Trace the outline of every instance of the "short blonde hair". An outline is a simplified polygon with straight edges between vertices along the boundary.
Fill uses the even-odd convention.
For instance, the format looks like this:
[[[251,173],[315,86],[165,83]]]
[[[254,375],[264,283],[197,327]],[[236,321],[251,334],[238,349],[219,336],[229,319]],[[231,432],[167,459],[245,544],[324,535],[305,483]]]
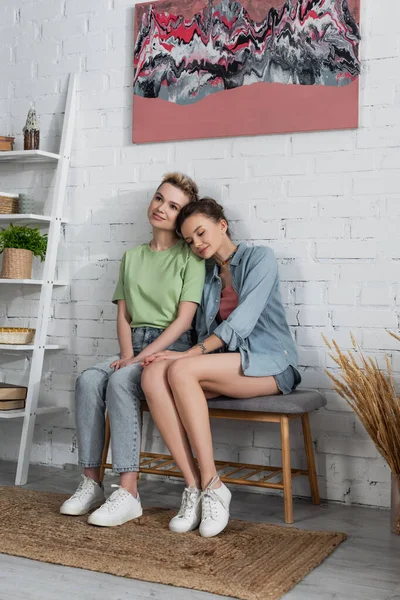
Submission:
[[[195,202],[199,200],[199,192],[198,187],[194,180],[182,173],[176,172],[171,172],[164,175],[161,183],[157,189],[159,189],[163,184],[168,183],[181,190],[188,198],[190,202]]]

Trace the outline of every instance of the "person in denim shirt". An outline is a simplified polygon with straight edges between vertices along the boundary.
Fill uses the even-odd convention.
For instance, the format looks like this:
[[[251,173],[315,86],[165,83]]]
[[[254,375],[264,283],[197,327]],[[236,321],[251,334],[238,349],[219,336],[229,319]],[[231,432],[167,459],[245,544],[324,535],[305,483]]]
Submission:
[[[236,398],[245,398],[278,394],[286,395],[293,391],[301,380],[297,367],[297,352],[287,322],[280,294],[277,262],[272,249],[258,246],[235,245],[230,238],[228,224],[221,205],[206,197],[195,204],[184,207],[177,220],[178,229],[195,254],[208,260],[202,300],[196,316],[198,344],[185,352],[165,351],[146,358],[142,378],[142,387],[154,419],[171,453],[184,476],[186,484],[179,513],[170,521],[170,530],[181,533],[200,527],[200,534],[205,537],[217,535],[226,527],[229,517],[230,491],[218,478],[214,459],[207,403],[207,399],[221,395]],[[194,460],[192,450],[197,458],[198,466]]]

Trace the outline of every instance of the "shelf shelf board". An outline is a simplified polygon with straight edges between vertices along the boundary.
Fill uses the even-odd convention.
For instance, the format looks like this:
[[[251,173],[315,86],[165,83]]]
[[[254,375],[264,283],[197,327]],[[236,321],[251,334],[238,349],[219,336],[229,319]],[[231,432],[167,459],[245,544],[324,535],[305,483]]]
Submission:
[[[36,410],[36,416],[44,415],[49,414],[60,414],[68,410],[64,407],[48,406],[50,407],[38,407]],[[19,410],[0,411],[0,419],[10,419],[23,418],[25,415],[26,409],[17,409]]]
[[[35,346],[32,344],[27,345],[7,344],[0,344],[0,353],[2,350],[13,351],[33,351]],[[63,345],[51,344],[45,344],[45,350],[62,350],[67,347]]]
[[[28,214],[0,214],[0,224],[13,222],[13,224],[21,225],[32,224],[42,224],[46,225],[51,223],[52,217],[45,215],[39,215],[30,213]],[[67,219],[62,219],[63,224],[67,223]]]
[[[43,280],[31,279],[6,279],[0,278],[0,284],[20,284],[37,285],[41,285],[45,282]],[[68,282],[64,281],[54,281],[52,286],[64,286],[68,285]]]
[[[21,150],[17,151],[0,151],[0,162],[36,163],[46,163],[57,162],[61,157],[57,154],[56,154],[40,150]]]

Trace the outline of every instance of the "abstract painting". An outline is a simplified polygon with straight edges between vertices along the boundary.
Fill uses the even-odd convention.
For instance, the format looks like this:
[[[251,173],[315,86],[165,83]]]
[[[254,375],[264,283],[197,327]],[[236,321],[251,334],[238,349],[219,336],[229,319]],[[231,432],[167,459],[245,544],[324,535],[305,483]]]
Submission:
[[[360,62],[359,56],[360,34],[359,28],[360,0],[161,0],[135,5],[135,34],[133,98],[133,142],[138,143],[160,141],[354,128],[358,126],[358,105]]]

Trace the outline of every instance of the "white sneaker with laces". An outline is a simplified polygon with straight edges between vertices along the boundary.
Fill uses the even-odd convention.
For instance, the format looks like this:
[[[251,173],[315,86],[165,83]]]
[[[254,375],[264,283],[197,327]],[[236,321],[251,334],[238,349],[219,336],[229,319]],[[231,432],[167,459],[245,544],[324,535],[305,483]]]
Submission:
[[[176,533],[185,533],[195,529],[198,527],[201,520],[201,507],[200,500],[202,491],[194,487],[185,487],[182,497],[181,506],[177,515],[173,517],[169,524],[169,529]]]
[[[112,487],[118,488],[106,501],[102,506],[91,514],[88,519],[89,524],[106,527],[109,527],[121,525],[133,519],[140,517],[143,513],[139,495],[136,498],[125,489],[113,483]]]
[[[104,503],[105,497],[103,488],[92,479],[82,475],[82,479],[76,491],[69,499],[64,502],[60,508],[60,513],[66,515],[78,516],[87,514],[91,510],[100,506]]]
[[[221,487],[217,488],[212,487],[218,480],[219,476],[215,476],[211,481],[205,490],[201,494],[202,515],[199,532],[202,537],[213,537],[223,531],[227,525],[229,520],[229,508],[232,496],[230,490],[222,483]]]

